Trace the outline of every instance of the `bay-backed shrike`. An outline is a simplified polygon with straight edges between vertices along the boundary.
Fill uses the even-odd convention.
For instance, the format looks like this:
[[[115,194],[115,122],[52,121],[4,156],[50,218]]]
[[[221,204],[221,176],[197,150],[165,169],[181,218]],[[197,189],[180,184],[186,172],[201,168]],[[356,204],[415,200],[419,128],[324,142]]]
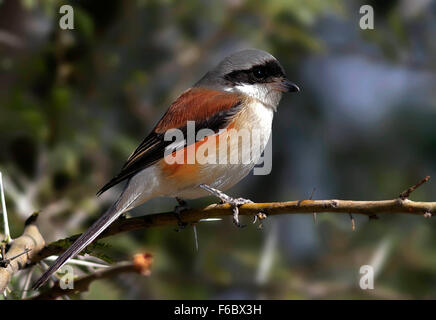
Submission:
[[[251,49],[235,53],[227,57],[212,70],[205,74],[194,86],[183,93],[175,100],[151,132],[130,156],[118,175],[101,188],[98,195],[125,180],[128,182],[116,202],[85,232],[65,251],[34,285],[34,289],[40,287],[55,271],[80,252],[123,213],[155,197],[164,196],[174,197],[183,205],[183,199],[191,199],[213,194],[230,204],[234,210],[234,222],[239,225],[237,207],[250,200],[232,198],[219,191],[228,189],[245,177],[256,164],[271,134],[273,115],[284,92],[299,91],[298,87],[287,79],[283,67],[271,54],[260,50]],[[231,157],[236,154],[236,159],[240,159],[247,154],[256,154],[247,161],[215,162],[185,161],[190,149],[209,147],[213,142],[217,153]],[[186,134],[189,121],[195,123],[195,133],[207,128],[212,133],[199,140],[186,138],[174,148],[174,143],[164,137],[167,132],[177,129]],[[231,139],[242,130],[252,133],[257,131],[260,138],[258,145],[260,152],[253,152],[252,142],[241,142],[239,138]],[[165,151],[170,147],[175,149],[169,153]]]

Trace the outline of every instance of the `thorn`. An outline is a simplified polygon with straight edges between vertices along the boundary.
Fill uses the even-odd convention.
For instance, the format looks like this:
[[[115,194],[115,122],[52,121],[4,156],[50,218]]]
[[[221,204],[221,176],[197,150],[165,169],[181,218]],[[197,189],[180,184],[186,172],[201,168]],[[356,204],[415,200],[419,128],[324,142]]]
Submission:
[[[10,235],[10,231],[9,227],[8,216],[6,206],[4,191],[4,187],[3,183],[2,172],[0,172],[0,198],[3,216],[3,226],[5,237],[6,244],[12,242],[12,239]]]
[[[401,200],[405,200],[409,198],[410,194],[416,190],[420,186],[430,180],[430,176],[426,176],[426,177],[414,185],[410,187],[401,193],[400,193],[399,197]]]
[[[312,213],[313,217],[314,224],[317,224],[317,214],[318,213],[314,212]]]
[[[194,223],[193,228],[194,233],[195,247],[197,252],[199,251],[198,238],[197,229],[195,224]]]
[[[311,194],[309,198],[309,200],[312,200],[314,194],[316,190],[316,188],[314,187]]]
[[[431,218],[432,217],[432,213],[428,212],[425,212],[424,214],[424,218]]]
[[[204,218],[206,219],[201,219],[197,222],[209,222],[216,221],[220,221],[223,219],[219,218]]]
[[[313,215],[314,224],[317,224],[317,213],[315,212],[314,211],[312,215]],[[309,200],[312,200],[314,194],[316,190],[316,188],[314,187],[311,194],[309,198]]]
[[[2,246],[2,260],[0,260],[0,266],[4,268],[6,268],[11,262],[12,261],[17,258],[27,253],[33,249],[26,248],[23,252],[22,252],[10,258],[6,259],[3,258],[4,257],[3,252],[4,254],[4,247]]]
[[[350,212],[349,215],[349,216],[351,220],[352,230],[353,231],[355,231],[355,221],[353,216]]]

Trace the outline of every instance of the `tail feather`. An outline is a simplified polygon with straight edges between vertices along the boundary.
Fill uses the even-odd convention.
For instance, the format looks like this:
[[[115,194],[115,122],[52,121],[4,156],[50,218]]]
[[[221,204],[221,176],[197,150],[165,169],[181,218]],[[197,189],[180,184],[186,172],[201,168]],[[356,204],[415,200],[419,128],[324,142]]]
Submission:
[[[79,253],[94,240],[113,222],[128,208],[132,201],[129,201],[128,205],[123,205],[121,209],[119,206],[119,201],[118,201],[110,208],[87,230],[68,248],[65,252],[61,254],[45,273],[36,281],[32,287],[35,290],[42,286],[51,276],[54,273],[66,263],[69,259],[74,257]]]

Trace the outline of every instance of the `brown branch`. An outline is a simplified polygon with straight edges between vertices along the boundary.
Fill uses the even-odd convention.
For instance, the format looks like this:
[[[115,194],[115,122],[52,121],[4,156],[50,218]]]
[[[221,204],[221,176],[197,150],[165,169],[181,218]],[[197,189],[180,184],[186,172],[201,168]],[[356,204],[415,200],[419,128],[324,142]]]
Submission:
[[[23,234],[12,242],[9,249],[2,259],[2,265],[0,268],[0,292],[2,292],[7,286],[13,275],[21,269],[23,269],[38,252],[43,248],[44,248],[45,242],[38,229],[35,223],[36,219],[36,215],[32,215],[26,222]]]
[[[371,218],[381,214],[407,214],[422,215],[429,219],[436,211],[436,202],[417,202],[407,199],[412,192],[429,180],[428,176],[418,183],[404,191],[400,194],[399,198],[391,200],[369,201],[335,200],[308,200],[266,203],[247,203],[240,207],[240,214],[254,216],[262,219],[268,215],[323,212],[342,213],[354,213],[367,215]],[[7,251],[2,246],[2,258],[0,262],[0,293],[4,290],[15,273],[29,265],[40,261],[48,256],[61,254],[79,235],[56,241],[46,246],[44,240],[35,224],[38,214],[34,214],[26,221],[23,235],[12,241]],[[185,223],[195,224],[203,219],[230,216],[234,213],[229,204],[214,204],[203,208],[186,210],[178,216],[172,212],[148,215],[132,218],[120,218],[98,237],[103,238],[120,233],[147,228],[160,226],[179,225],[180,219]],[[102,271],[78,280],[80,290],[85,290],[89,285],[91,279],[114,276],[111,270]],[[131,266],[123,265],[115,266],[115,274],[122,270],[130,270]],[[62,296],[68,293],[62,290]],[[55,285],[53,291],[57,290]]]
[[[390,200],[370,201],[334,200],[306,200],[283,202],[261,203],[251,203],[245,204],[240,207],[240,215],[248,215],[255,216],[260,212],[264,213],[268,216],[282,214],[301,214],[329,212],[333,213],[360,214],[368,215],[370,217],[376,217],[376,214],[406,214],[421,215],[428,217],[436,213],[436,202],[417,202],[406,199],[398,198]],[[180,223],[179,217],[172,212],[153,214],[131,218],[122,218],[113,223],[107,230],[98,237],[99,239],[125,232],[153,227],[177,225]],[[180,214],[181,220],[185,223],[196,223],[203,219],[230,216],[233,214],[229,204],[214,204],[203,208],[186,210]],[[76,235],[71,237],[49,244],[33,257],[32,261],[37,262],[51,255],[58,255],[66,249],[79,235]],[[403,192],[402,195],[408,197],[418,187],[428,180],[427,176],[424,180]]]
[[[128,262],[118,263],[117,265],[103,269],[77,279],[73,281],[74,288],[71,289],[67,288],[61,288],[59,280],[54,286],[34,297],[30,298],[32,300],[52,300],[65,295],[75,294],[88,291],[90,286],[93,281],[103,279],[110,279],[120,274],[133,272],[142,274],[143,275],[150,275],[150,267],[153,261],[152,255],[147,253],[143,254],[139,254],[135,255],[132,262]]]

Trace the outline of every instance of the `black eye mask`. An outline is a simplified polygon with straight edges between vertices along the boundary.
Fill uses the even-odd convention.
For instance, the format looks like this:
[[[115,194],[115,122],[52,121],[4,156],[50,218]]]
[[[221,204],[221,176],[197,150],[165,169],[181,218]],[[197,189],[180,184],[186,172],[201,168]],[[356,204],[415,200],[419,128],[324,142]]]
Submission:
[[[273,82],[274,78],[281,77],[285,77],[282,67],[275,61],[268,61],[261,65],[256,65],[249,69],[245,70],[235,70],[227,74],[226,74],[224,78],[232,83],[242,83],[249,84],[262,83],[266,83]]]

